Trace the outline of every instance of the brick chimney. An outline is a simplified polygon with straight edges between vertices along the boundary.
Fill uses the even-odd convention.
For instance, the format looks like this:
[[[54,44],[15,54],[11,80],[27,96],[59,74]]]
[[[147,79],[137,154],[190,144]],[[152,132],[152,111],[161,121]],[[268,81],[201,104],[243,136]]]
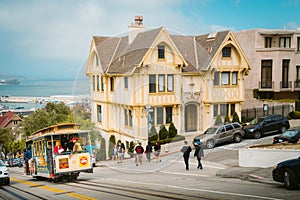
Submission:
[[[132,42],[135,38],[138,33],[143,32],[145,27],[144,28],[143,21],[143,16],[135,16],[134,19],[134,23],[132,23],[132,24],[128,26],[128,37],[129,43],[133,43]]]

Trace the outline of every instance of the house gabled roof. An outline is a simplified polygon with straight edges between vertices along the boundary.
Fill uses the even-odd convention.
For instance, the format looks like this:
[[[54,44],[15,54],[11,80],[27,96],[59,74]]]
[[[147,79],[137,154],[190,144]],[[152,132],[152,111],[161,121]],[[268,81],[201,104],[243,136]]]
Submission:
[[[132,73],[136,66],[140,65],[143,59],[153,44],[155,40],[164,28],[158,28],[138,33],[132,43],[128,43],[128,36],[120,37],[100,37],[94,36],[93,40],[95,43],[100,62],[104,72],[108,74],[123,74]],[[182,68],[182,72],[194,73],[207,69],[226,38],[230,32],[230,29],[225,31],[218,32],[211,34],[207,34],[195,36],[169,35],[179,52],[181,59],[182,57],[187,65]]]
[[[16,117],[21,121],[23,121],[20,117],[13,112],[11,111],[9,111],[6,113],[1,117],[0,118],[0,128],[4,128]]]

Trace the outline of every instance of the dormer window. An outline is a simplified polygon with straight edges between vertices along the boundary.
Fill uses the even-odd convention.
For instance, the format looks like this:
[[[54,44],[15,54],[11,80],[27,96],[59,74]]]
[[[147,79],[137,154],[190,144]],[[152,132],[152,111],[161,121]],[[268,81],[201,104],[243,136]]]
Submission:
[[[158,45],[158,59],[165,59],[165,46],[163,45]]]
[[[231,47],[224,47],[222,50],[222,57],[231,57]]]

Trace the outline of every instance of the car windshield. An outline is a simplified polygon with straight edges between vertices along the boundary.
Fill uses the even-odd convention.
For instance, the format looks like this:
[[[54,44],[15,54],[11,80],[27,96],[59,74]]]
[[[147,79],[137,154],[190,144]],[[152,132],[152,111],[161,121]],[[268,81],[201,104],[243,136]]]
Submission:
[[[2,160],[0,160],[0,166],[5,166]]]
[[[292,137],[296,135],[297,133],[298,132],[294,130],[290,130],[289,132],[289,130],[285,132],[281,135],[288,137]]]
[[[265,118],[256,118],[254,119],[249,123],[253,125],[261,123],[264,119]]]
[[[217,128],[208,128],[205,132],[204,134],[214,134],[216,132]]]

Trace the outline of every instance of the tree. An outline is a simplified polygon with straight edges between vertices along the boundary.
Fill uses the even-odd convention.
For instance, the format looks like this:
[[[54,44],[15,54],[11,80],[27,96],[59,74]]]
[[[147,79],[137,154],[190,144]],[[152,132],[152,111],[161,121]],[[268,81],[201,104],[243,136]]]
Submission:
[[[224,124],[223,123],[220,115],[217,115],[214,125]]]
[[[160,127],[159,136],[159,140],[162,140],[167,138],[168,136],[168,132],[164,125],[161,125]]]
[[[11,145],[15,139],[10,133],[10,132],[9,128],[1,128],[0,131],[0,148],[2,152],[7,153],[12,152],[11,149]]]
[[[177,130],[173,122],[172,122],[169,127],[169,138],[174,138],[177,134]]]
[[[47,103],[45,107],[37,110],[32,114],[25,118],[23,129],[26,136],[30,135],[34,132],[43,128],[62,123],[73,122],[74,122],[74,118],[69,107],[67,106],[62,102],[58,103],[54,103],[50,102],[51,103]]]

